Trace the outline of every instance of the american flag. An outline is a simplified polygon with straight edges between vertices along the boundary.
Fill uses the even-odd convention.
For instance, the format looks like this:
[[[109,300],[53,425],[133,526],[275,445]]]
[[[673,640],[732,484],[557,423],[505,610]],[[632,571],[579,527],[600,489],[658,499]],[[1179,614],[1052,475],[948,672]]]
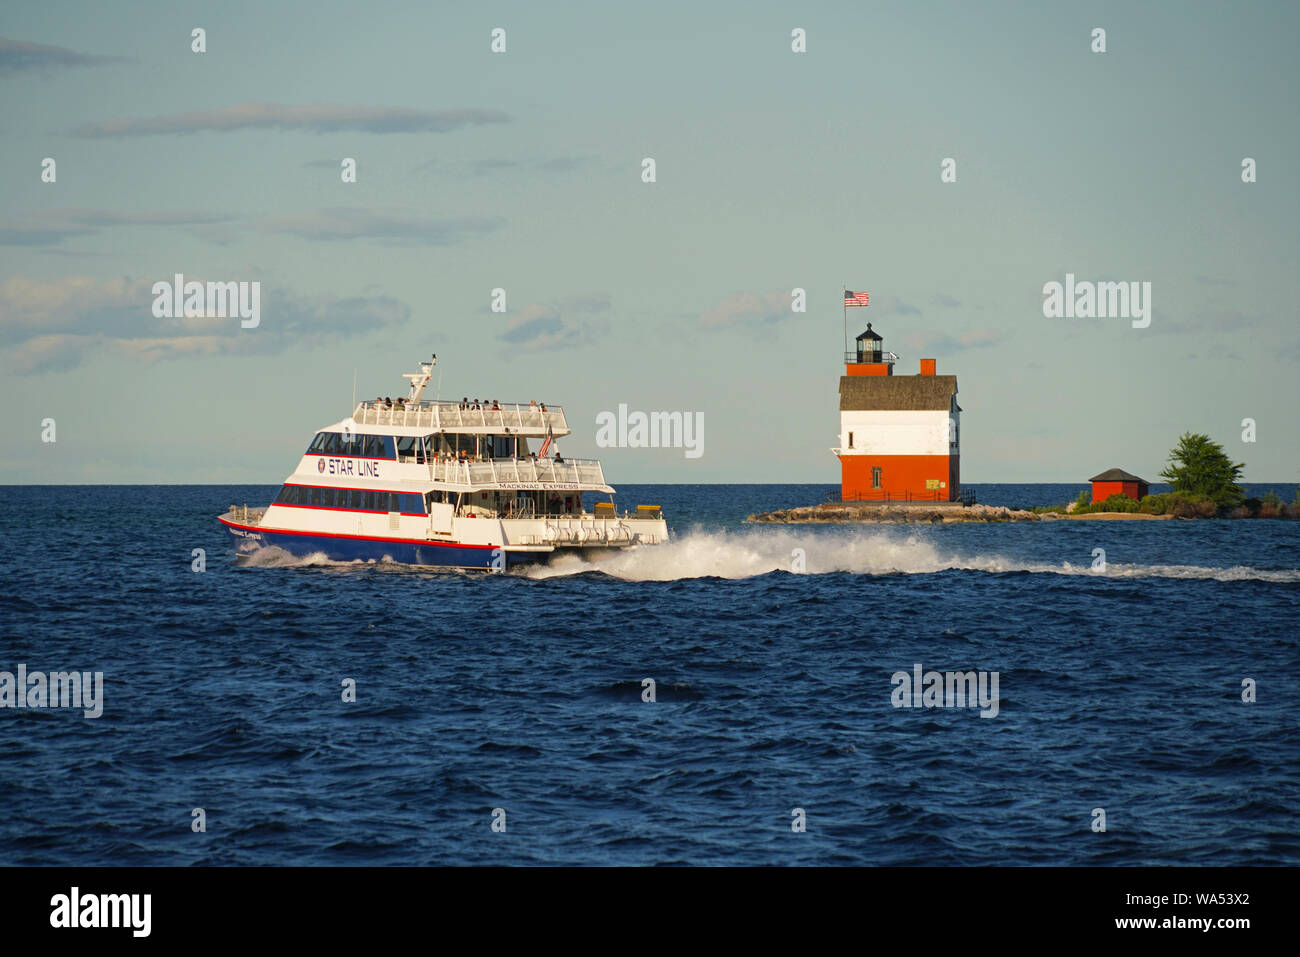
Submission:
[[[544,458],[547,454],[552,444],[553,438],[552,428],[548,425],[547,435],[538,453],[538,458]]]
[[[845,289],[844,296],[844,307],[867,307],[869,296],[868,292],[856,292]]]

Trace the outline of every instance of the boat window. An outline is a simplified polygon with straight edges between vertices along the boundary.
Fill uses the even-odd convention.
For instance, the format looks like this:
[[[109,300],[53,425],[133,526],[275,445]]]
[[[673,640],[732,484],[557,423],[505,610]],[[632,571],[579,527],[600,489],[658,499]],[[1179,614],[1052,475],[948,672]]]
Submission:
[[[321,503],[323,506],[333,508],[335,504],[335,490],[331,488],[321,488]]]
[[[337,454],[339,442],[338,443],[339,435],[336,433],[326,433],[325,440],[322,447],[322,454],[331,455]]]
[[[326,433],[321,433],[317,433],[309,447],[308,452],[313,453],[319,453],[325,444]]]
[[[310,505],[317,506],[321,505],[321,489],[318,487],[312,487],[310,495]]]
[[[380,444],[380,450],[377,457],[388,459],[394,459],[395,455],[393,438],[390,436],[376,436]]]

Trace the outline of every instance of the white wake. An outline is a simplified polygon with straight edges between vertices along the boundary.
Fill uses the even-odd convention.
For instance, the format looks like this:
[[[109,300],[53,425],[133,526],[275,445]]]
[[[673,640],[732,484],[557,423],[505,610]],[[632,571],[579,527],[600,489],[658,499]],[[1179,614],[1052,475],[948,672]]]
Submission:
[[[822,534],[804,530],[765,527],[738,531],[690,530],[661,545],[636,547],[585,558],[576,554],[558,554],[546,565],[524,566],[527,577],[543,579],[595,572],[630,581],[668,581],[706,577],[742,579],[778,571],[817,574],[844,572],[860,574],[925,574],[954,569],[988,572],[1017,572],[1121,578],[1173,578],[1227,581],[1252,580],[1300,583],[1300,569],[1258,569],[1246,566],[1216,567],[1107,563],[1104,571],[1093,570],[1090,559],[1077,564],[1032,562],[996,555],[963,555],[941,551],[918,535],[883,531]]]

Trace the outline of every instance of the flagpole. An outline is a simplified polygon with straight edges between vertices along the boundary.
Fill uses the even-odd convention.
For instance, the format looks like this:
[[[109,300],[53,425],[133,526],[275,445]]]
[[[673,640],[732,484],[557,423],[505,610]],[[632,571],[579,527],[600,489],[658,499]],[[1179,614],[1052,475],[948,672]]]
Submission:
[[[842,289],[842,308],[844,319],[844,351],[847,356],[848,350],[847,346],[847,304],[846,300],[847,296],[847,288],[845,284]]]

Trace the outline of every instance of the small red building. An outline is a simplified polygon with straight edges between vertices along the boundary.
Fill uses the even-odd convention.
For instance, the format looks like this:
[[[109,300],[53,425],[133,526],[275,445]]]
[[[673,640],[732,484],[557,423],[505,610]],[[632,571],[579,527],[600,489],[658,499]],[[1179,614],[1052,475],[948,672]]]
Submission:
[[[1092,487],[1092,503],[1102,502],[1112,495],[1122,494],[1133,500],[1139,500],[1149,494],[1149,484],[1146,480],[1118,468],[1112,468],[1088,480]]]

